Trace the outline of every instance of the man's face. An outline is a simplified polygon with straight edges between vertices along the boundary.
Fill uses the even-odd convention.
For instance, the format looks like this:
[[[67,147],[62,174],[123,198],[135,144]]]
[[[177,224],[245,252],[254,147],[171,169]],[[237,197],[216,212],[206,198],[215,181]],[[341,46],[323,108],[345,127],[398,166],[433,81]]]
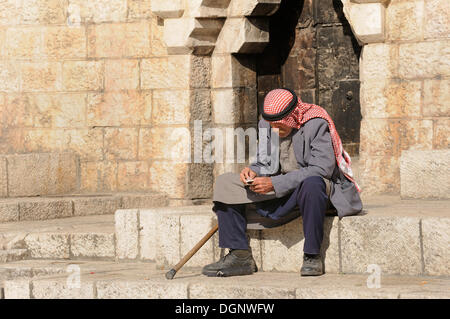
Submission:
[[[282,138],[287,136],[291,133],[292,129],[292,127],[290,127],[284,124],[280,123],[270,123],[270,125],[278,134]]]

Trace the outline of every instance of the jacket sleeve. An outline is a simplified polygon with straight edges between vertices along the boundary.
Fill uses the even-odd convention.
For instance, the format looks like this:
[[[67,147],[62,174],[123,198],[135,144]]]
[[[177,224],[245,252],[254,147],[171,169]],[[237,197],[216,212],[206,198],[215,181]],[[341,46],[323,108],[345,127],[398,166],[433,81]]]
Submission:
[[[265,120],[261,119],[258,124],[258,128],[259,140],[260,141],[257,146],[257,156],[254,162],[252,162],[248,167],[258,175],[256,176],[267,176],[274,175],[276,172],[273,174],[261,173],[270,171],[271,165],[277,163],[271,163],[270,157],[271,151],[271,141],[270,137],[271,133],[271,128],[269,123]],[[264,140],[267,142],[265,147],[261,147]],[[278,171],[278,167],[274,168]],[[264,170],[261,168],[265,168]]]
[[[297,188],[300,183],[306,178],[312,176],[320,176],[327,179],[331,179],[336,163],[333,147],[327,121],[319,118],[317,119],[312,119],[304,124],[304,139],[305,147],[310,147],[310,157],[308,161],[307,166],[284,174],[273,176],[271,177],[276,197],[282,197],[286,195]]]

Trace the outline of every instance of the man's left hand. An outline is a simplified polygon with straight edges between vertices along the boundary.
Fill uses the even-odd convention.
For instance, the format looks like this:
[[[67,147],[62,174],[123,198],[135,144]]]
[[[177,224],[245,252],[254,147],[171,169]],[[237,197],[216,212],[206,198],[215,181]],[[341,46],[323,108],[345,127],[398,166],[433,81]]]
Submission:
[[[253,182],[250,187],[250,191],[251,190],[257,193],[264,194],[274,190],[272,183],[272,181],[270,177],[255,177]]]

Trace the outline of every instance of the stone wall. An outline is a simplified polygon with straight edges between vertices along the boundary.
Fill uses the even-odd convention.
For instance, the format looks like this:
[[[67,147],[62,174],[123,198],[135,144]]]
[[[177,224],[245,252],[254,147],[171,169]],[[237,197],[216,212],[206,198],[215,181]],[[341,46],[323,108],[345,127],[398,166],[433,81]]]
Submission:
[[[404,150],[426,151],[450,149],[450,81],[450,2],[446,0],[393,0],[380,3],[365,3],[374,1],[357,1],[347,2],[347,12],[354,29],[362,32],[365,22],[363,17],[350,14],[353,6],[358,7],[357,12],[367,11],[380,14],[380,31],[363,31],[372,36],[361,37],[360,41],[366,41],[360,62],[361,80],[361,103],[363,119],[361,126],[361,186],[367,193],[399,193],[401,180],[414,180],[413,176],[400,176],[400,160]],[[408,188],[410,194],[420,197],[420,189],[433,181],[424,180]],[[434,152],[414,152],[407,156],[411,163],[411,154],[415,154],[417,163],[429,161],[429,156]],[[445,183],[440,188],[446,188],[441,193],[450,193],[449,184]],[[410,170],[404,170],[405,174],[416,174]],[[424,197],[438,197],[443,196],[431,196],[427,193]],[[426,170],[434,170],[430,165]]]
[[[203,81],[203,67],[208,68],[208,62],[189,55],[169,56],[163,38],[163,22],[151,13],[149,0],[103,0],[99,1],[79,0],[38,0],[14,1],[0,1],[0,111],[1,117],[0,154],[49,153],[71,152],[79,157],[77,172],[80,185],[70,188],[71,192],[92,193],[122,191],[163,191],[175,198],[185,198],[189,181],[188,164],[171,165],[169,156],[171,149],[176,149],[182,157],[190,150],[186,138],[168,142],[167,135],[175,127],[185,128],[189,133],[192,99],[198,99],[203,87],[210,84]],[[191,67],[202,75],[196,78],[191,76]],[[39,194],[47,194],[44,187]],[[201,104],[207,113],[207,104]]]

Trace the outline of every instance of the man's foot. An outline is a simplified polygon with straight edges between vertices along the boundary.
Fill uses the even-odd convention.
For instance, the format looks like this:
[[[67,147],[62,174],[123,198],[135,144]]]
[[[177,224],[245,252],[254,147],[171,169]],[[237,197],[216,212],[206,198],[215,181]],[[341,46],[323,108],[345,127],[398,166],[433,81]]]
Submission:
[[[252,255],[251,250],[236,250],[230,249],[229,253],[221,258],[218,262],[207,265],[203,268],[202,273],[203,274],[210,277],[224,277],[246,275],[250,275],[257,271],[257,267]]]
[[[320,254],[315,255],[305,254],[304,255],[303,260],[303,264],[301,270],[301,276],[319,276],[324,274],[322,260]]]

